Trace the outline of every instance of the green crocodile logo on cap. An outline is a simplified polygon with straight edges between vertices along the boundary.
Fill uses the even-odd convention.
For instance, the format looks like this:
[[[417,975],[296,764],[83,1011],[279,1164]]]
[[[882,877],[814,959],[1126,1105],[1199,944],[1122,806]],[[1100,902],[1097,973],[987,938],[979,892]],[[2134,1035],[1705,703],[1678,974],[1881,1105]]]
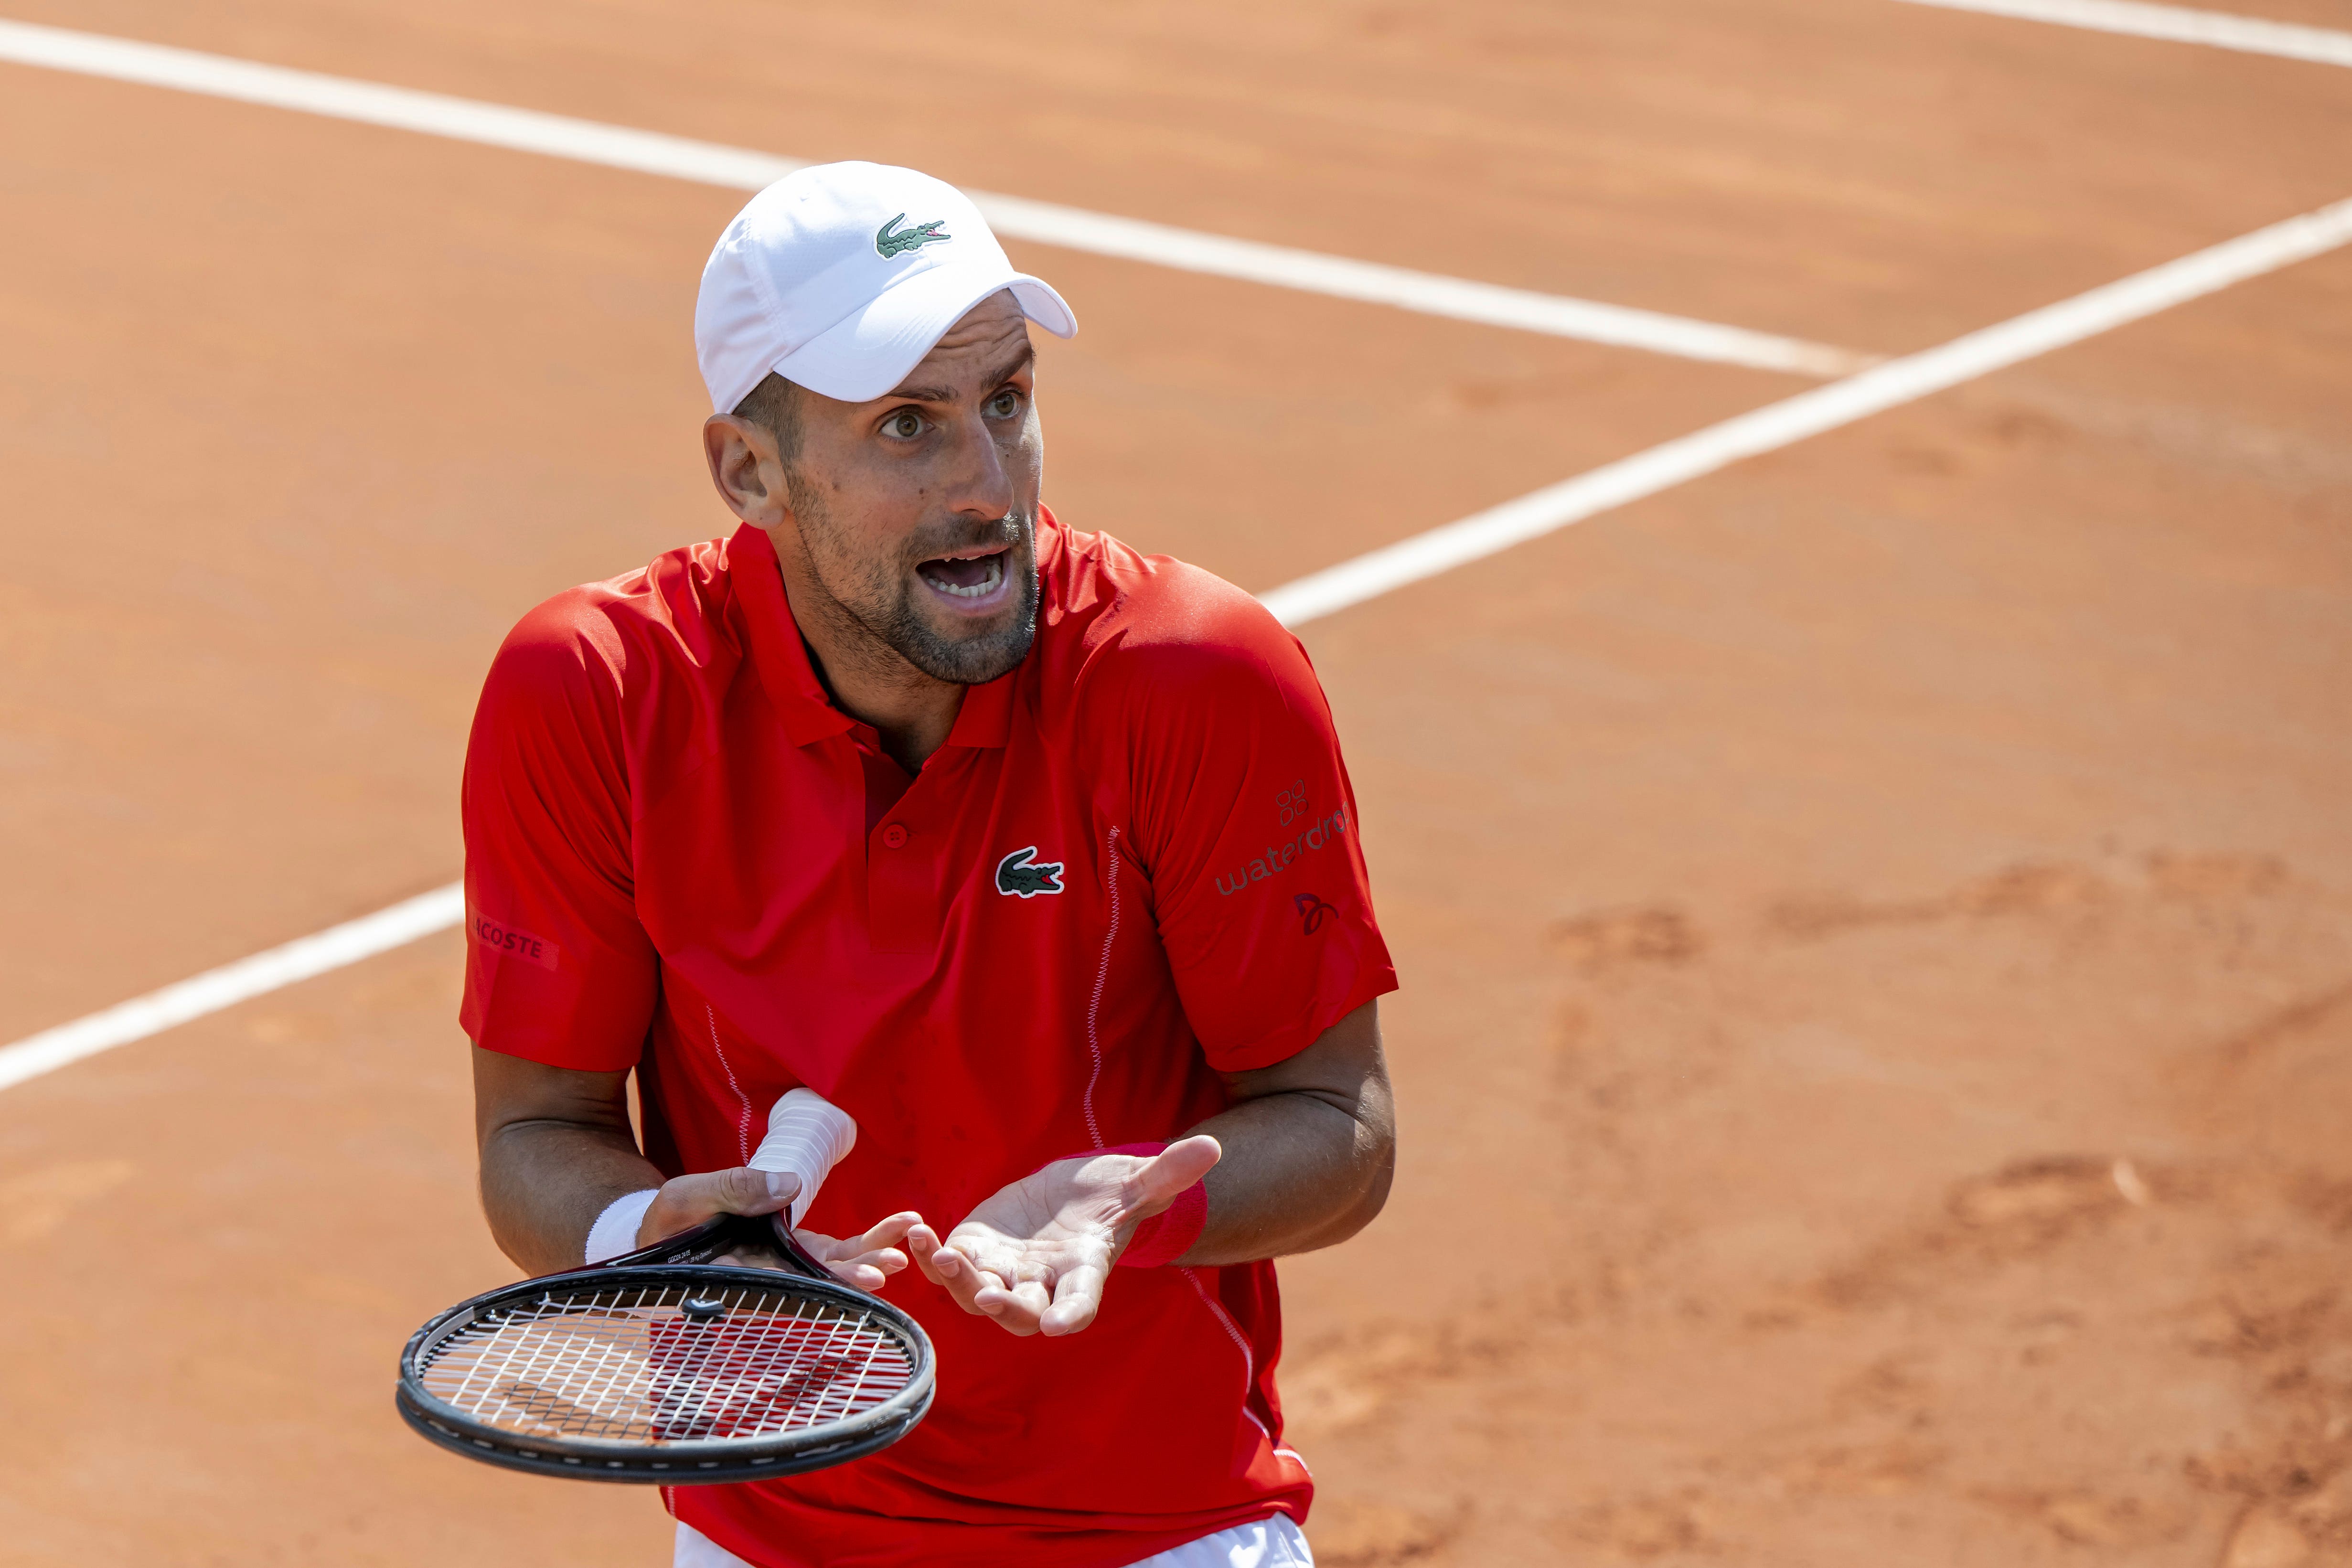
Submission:
[[[876,234],[875,247],[880,256],[887,260],[904,253],[916,250],[928,244],[951,240],[952,236],[939,232],[945,220],[935,220],[904,231],[897,229],[908,215],[902,212],[884,225]]]

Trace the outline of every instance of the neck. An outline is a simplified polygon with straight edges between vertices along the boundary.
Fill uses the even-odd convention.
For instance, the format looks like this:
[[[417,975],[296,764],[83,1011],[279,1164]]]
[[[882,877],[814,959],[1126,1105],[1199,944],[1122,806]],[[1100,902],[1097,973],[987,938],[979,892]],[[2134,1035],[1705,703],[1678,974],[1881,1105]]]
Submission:
[[[897,668],[877,667],[880,661],[868,660],[864,628],[858,628],[861,641],[821,640],[815,626],[803,625],[803,637],[817,674],[838,708],[876,729],[884,750],[911,774],[919,770],[929,757],[944,744],[959,714],[968,687],[926,675],[887,647],[880,650]]]
[[[784,572],[788,597],[814,672],[837,708],[876,729],[884,750],[910,773],[917,772],[950,735],[969,688],[926,674],[853,617],[814,581],[803,580],[787,567]]]

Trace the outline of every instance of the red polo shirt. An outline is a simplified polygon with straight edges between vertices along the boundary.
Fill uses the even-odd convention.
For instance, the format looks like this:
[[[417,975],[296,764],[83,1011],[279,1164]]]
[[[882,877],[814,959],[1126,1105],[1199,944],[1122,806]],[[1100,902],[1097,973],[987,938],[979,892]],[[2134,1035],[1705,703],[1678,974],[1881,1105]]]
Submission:
[[[1396,982],[1370,907],[1353,800],[1326,702],[1302,648],[1252,597],[1202,570],[1064,528],[1045,512],[1037,529],[1042,596],[1036,643],[1013,673],[970,691],[947,742],[910,780],[815,680],[769,539],[758,528],[665,554],[641,571],[561,594],[524,618],[494,661],[474,724],[463,789],[470,945],[461,1024],[480,1046],[567,1068],[640,1071],[650,1157],[670,1174],[743,1164],[776,1097],[805,1083],[855,1116],[860,1137],[805,1222],[837,1235],[911,1207],[945,1230],[1001,1186],[1076,1149],[1171,1137],[1226,1104],[1219,1074],[1276,1063]],[[1304,1519],[1312,1481],[1282,1434],[1273,1373],[1281,1338],[1273,1267],[1118,1270],[1096,1324],[1071,1339],[1013,1338],[909,1271],[888,1291],[935,1339],[940,1396],[924,1426],[886,1453],[803,1479],[673,1491],[677,1515],[751,1563],[775,1568],[1004,1561],[1034,1568],[1110,1568],[1277,1510]]]

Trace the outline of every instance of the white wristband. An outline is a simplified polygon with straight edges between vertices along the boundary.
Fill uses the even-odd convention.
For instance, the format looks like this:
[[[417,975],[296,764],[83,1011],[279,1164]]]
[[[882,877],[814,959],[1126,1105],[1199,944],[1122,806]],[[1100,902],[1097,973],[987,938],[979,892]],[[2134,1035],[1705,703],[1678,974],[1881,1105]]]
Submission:
[[[596,1218],[586,1239],[584,1262],[593,1265],[638,1249],[637,1235],[648,1210],[658,1193],[658,1188],[649,1188],[614,1199]]]

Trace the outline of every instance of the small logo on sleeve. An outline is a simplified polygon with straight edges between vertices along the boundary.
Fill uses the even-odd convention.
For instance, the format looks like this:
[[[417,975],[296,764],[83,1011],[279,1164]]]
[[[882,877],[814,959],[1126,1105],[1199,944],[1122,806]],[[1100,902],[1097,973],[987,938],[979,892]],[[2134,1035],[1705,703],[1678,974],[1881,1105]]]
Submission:
[[[470,932],[474,940],[493,952],[529,962],[550,971],[558,970],[560,949],[553,942],[519,929],[475,911],[469,913]]]
[[[1221,870],[1214,873],[1215,886],[1221,896],[1231,896],[1255,883],[1276,876],[1292,866],[1302,857],[1340,841],[1351,829],[1344,808],[1315,821],[1306,831],[1279,844],[1268,843],[1258,855],[1237,866],[1229,873]],[[1294,814],[1286,823],[1294,827],[1299,818]]]
[[[1057,894],[1065,891],[1062,880],[1064,863],[1034,862],[1037,847],[1033,845],[1009,853],[998,862],[995,873],[996,889],[1001,894],[1025,899],[1044,894]]]
[[[1310,893],[1303,893],[1294,896],[1294,906],[1301,915],[1303,936],[1312,936],[1319,929],[1327,917],[1337,913],[1337,908]]]
[[[875,248],[883,259],[891,259],[901,254],[917,250],[929,244],[951,241],[952,237],[940,231],[946,219],[934,220],[903,231],[898,227],[908,215],[904,212],[887,222],[876,235]]]

